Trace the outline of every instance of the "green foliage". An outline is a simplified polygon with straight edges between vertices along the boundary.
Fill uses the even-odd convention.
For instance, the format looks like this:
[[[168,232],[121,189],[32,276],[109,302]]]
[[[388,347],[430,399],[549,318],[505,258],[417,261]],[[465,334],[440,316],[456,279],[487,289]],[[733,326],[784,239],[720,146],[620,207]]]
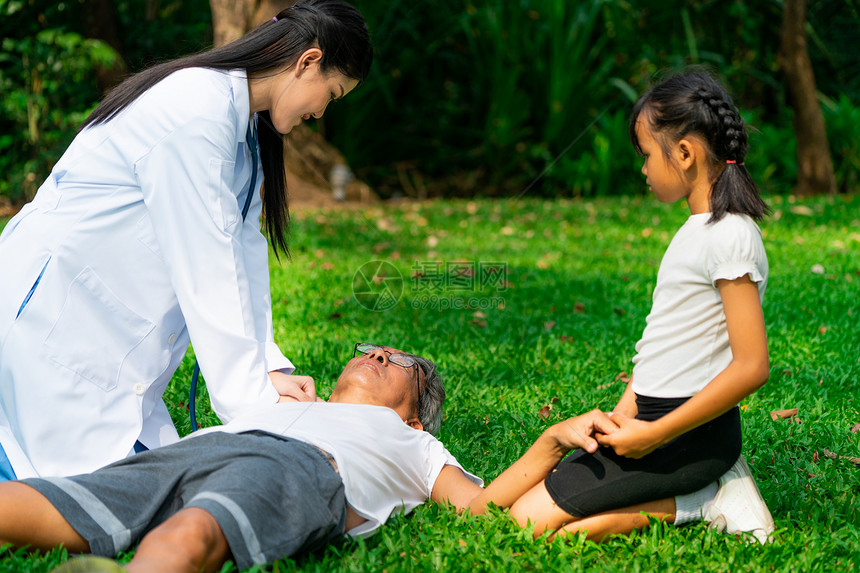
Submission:
[[[796,180],[797,168],[796,142],[792,125],[792,114],[790,109],[785,109],[782,117],[771,123],[764,123],[757,112],[741,114],[748,127],[750,150],[745,161],[747,167],[763,194],[774,195],[783,195],[791,192]]]
[[[332,106],[318,128],[341,150],[358,175],[384,197],[421,192],[431,196],[507,196],[598,197],[626,192],[644,193],[644,186],[634,184],[638,165],[622,129],[632,102],[663,72],[692,64],[704,65],[725,79],[744,114],[756,124],[748,167],[767,193],[790,193],[796,172],[791,115],[777,61],[782,5],[780,0],[743,1],[635,0],[437,0],[433,2],[354,0],[368,21],[375,45],[375,64],[364,85],[338,106]],[[99,41],[86,39],[84,21],[92,1],[0,0],[0,90],[0,196],[19,202],[31,196],[73,136],[76,127],[99,98],[94,72],[98,67],[124,63],[130,73],[158,61],[203,49],[211,42],[211,14],[207,0],[152,2],[120,0],[114,3],[121,46],[117,55]],[[820,0],[809,3],[809,43],[828,126],[840,190],[857,190],[857,110],[860,105],[860,75],[854,49],[860,36],[860,0]]]
[[[97,69],[124,68],[124,57],[103,41],[85,37],[83,21],[92,5],[82,0],[64,2],[0,0],[0,37],[3,43],[0,58],[0,160],[0,194],[16,204],[30,199],[74,137],[76,130],[101,97],[96,81]],[[158,8],[157,3],[118,2],[121,25],[131,33],[123,36],[123,49],[133,71],[160,58],[172,57],[204,47],[211,19],[208,2],[198,0],[194,2],[169,2]]]
[[[115,0],[119,30],[122,37],[122,54],[129,70],[135,72],[155,63],[210,48],[212,43],[211,18],[211,8],[208,0],[178,0],[164,1]]]
[[[356,1],[372,29],[377,55],[375,71],[362,88],[326,116],[325,135],[342,150],[358,173],[383,195],[398,194],[423,185],[430,195],[506,195],[601,196],[632,190],[630,167],[636,164],[621,127],[634,99],[660,74],[691,64],[702,64],[725,78],[744,114],[754,118],[761,134],[754,135],[750,168],[768,192],[787,193],[794,186],[795,156],[785,148],[793,146],[790,115],[777,62],[782,5],[779,0],[715,2],[612,0],[536,0],[421,3]],[[817,67],[838,72],[819,74],[819,89],[834,100],[844,93],[847,109],[857,104],[854,76],[845,71],[855,65],[838,46],[852,46],[860,23],[856,1],[844,3],[827,0],[810,5],[811,52]],[[834,147],[836,165],[845,166],[844,147]],[[855,189],[852,176],[839,174],[845,190]],[[842,20],[838,26],[828,26],[829,13],[839,13]]]
[[[825,99],[823,103],[823,109],[838,187],[841,191],[846,192],[860,188],[860,128],[860,106],[853,105],[847,96],[843,95],[836,100]]]
[[[636,93],[625,81],[612,76],[620,69],[608,54],[615,50],[610,41],[619,4],[596,0],[574,3],[559,0],[487,1],[439,6],[396,2],[383,8],[377,3],[356,3],[368,20],[378,52],[376,67],[380,69],[357,94],[330,112],[325,134],[343,151],[363,176],[385,192],[387,187],[402,188],[402,175],[386,178],[376,166],[394,163],[405,169],[445,180],[443,185],[457,185],[459,194],[518,193],[530,184],[533,193],[566,194],[569,181],[560,181],[570,169],[553,169],[564,156],[578,157],[589,152],[595,142],[593,126],[604,111],[630,102],[610,95]],[[377,118],[384,116],[397,131],[397,136],[380,135]],[[472,174],[465,189],[455,180],[465,172]],[[598,154],[606,149],[606,135],[596,142]],[[366,140],[355,135],[364,132],[374,134]],[[608,186],[601,182],[598,186],[604,193]],[[363,113],[371,106],[373,114]]]
[[[90,79],[98,66],[112,66],[116,60],[116,53],[102,41],[89,39],[61,24],[56,27],[42,27],[37,20],[30,20],[36,11],[22,2],[4,1],[0,3],[0,13],[5,22],[0,59],[0,131],[0,193],[15,201],[31,198],[53,165],[71,141],[77,127],[90,111],[99,95]],[[62,23],[63,7],[47,10],[56,15],[56,20]]]

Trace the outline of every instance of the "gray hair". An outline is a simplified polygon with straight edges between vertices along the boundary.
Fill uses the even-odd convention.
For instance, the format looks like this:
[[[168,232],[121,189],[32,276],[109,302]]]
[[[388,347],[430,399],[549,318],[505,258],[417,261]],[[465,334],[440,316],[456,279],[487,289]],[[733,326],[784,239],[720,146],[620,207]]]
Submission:
[[[442,377],[439,373],[435,364],[423,357],[412,355],[425,374],[425,383],[420,398],[421,405],[418,417],[425,431],[435,436],[441,428],[442,414],[442,408],[446,394],[443,385]]]

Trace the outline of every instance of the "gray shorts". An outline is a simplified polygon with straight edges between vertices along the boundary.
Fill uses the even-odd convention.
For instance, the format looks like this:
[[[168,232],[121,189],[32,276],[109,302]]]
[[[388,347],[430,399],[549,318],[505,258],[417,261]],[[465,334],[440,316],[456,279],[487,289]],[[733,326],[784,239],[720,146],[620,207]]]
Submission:
[[[321,451],[307,443],[262,432],[235,434],[216,432],[138,454],[91,473],[67,478],[37,478],[23,481],[44,495],[82,537],[88,541],[92,553],[111,557],[130,548],[149,532],[181,509],[192,507],[203,508],[215,517],[228,542],[233,558],[240,570],[318,548],[343,537],[346,517],[346,502],[341,478]]]

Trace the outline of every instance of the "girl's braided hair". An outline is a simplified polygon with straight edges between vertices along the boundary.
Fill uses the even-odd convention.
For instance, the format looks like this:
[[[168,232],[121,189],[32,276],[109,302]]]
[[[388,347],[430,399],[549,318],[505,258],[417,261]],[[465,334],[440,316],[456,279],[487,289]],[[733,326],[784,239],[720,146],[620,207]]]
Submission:
[[[731,98],[721,83],[707,73],[692,71],[676,75],[662,82],[641,96],[634,106],[629,123],[630,138],[637,152],[642,153],[635,131],[636,124],[641,118],[648,123],[668,160],[671,161],[670,149],[672,144],[689,135],[699,136],[706,145],[709,155],[709,172],[718,174],[712,184],[710,201],[711,215],[709,223],[717,222],[727,213],[745,214],[759,221],[769,212],[769,208],[760,196],[753,180],[743,164],[749,148],[746,127]]]

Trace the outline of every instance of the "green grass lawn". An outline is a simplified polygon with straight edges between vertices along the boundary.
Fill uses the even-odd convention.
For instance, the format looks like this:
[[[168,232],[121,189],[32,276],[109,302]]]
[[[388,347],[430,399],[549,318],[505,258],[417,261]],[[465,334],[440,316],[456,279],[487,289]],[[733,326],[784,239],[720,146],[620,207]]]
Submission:
[[[645,324],[660,258],[673,234],[688,216],[685,205],[662,205],[647,197],[585,201],[491,200],[445,202],[296,213],[293,218],[292,260],[272,261],[272,289],[276,340],[302,373],[315,376],[320,395],[327,396],[355,341],[385,343],[428,356],[439,364],[449,392],[441,438],[464,466],[489,481],[516,459],[547,425],[594,407],[610,409],[625,388],[617,375],[631,370],[633,350]],[[851,433],[860,416],[857,378],[860,373],[860,195],[799,199],[770,198],[774,213],[762,226],[770,263],[770,278],[764,307],[771,355],[771,381],[743,403],[744,451],[777,524],[776,541],[765,547],[747,545],[698,525],[678,529],[657,524],[647,532],[597,545],[580,539],[535,542],[496,510],[487,518],[462,517],[430,503],[406,517],[396,517],[371,539],[333,547],[320,554],[276,564],[274,571],[511,571],[515,570],[696,571],[860,571],[860,466],[846,458],[860,456],[860,433]],[[384,261],[400,272],[403,290],[398,302],[389,310],[368,311],[352,293],[356,271],[371,260]],[[187,433],[186,394],[192,363],[186,359],[165,398],[180,429]],[[40,557],[3,554],[0,571],[46,571],[64,556],[57,551]],[[797,407],[797,417],[772,421],[770,411]],[[201,393],[202,423],[216,424]],[[445,279],[445,268],[459,270],[455,279]],[[389,274],[389,283],[396,287],[398,274]],[[550,404],[548,420],[538,413]]]

